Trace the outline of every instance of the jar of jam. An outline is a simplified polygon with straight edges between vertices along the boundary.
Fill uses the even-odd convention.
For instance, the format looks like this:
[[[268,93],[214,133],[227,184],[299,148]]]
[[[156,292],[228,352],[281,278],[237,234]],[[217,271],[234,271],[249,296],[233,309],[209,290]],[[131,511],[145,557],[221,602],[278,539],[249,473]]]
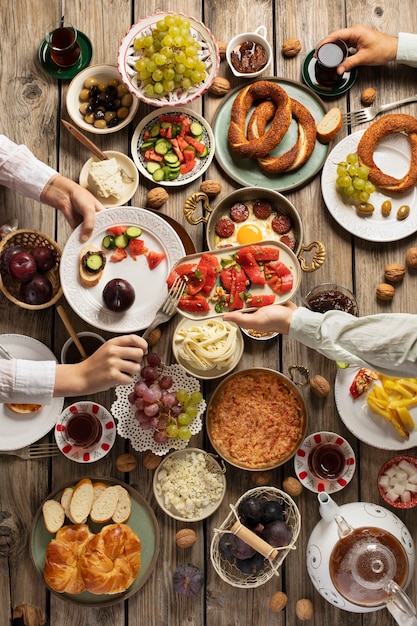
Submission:
[[[253,32],[239,34],[231,39],[228,44],[226,51],[226,58],[230,68],[234,75],[240,77],[252,78],[261,74],[268,66],[271,62],[272,58],[272,51],[271,47],[266,39],[266,27],[260,26]]]
[[[328,283],[322,283],[310,290],[303,298],[305,304],[310,310],[321,313],[324,313],[331,310],[337,310],[346,312],[356,316],[358,315],[358,309],[356,299],[353,293],[345,287],[336,284]]]

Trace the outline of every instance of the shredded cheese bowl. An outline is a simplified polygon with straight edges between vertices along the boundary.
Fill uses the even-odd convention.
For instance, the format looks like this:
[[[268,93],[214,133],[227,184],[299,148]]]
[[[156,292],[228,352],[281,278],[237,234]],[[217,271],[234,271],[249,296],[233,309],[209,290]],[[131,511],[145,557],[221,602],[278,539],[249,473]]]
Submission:
[[[243,337],[239,327],[235,323],[226,322],[218,318],[213,318],[196,321],[185,318],[178,325],[174,333],[172,345],[174,357],[179,364],[191,375],[204,380],[214,379],[230,373],[237,365],[242,355],[244,347]]]
[[[276,468],[292,458],[304,440],[307,427],[307,413],[304,400],[296,385],[281,373],[267,368],[254,368],[233,373],[221,382],[215,391],[207,409],[206,427],[210,441],[219,455],[230,464],[243,469],[254,471]]]
[[[188,522],[196,522],[205,519],[214,513],[220,505],[224,497],[226,489],[225,469],[217,462],[213,456],[198,448],[188,448],[184,450],[179,450],[166,456],[155,471],[153,482],[153,491],[158,504],[167,515],[177,520]]]

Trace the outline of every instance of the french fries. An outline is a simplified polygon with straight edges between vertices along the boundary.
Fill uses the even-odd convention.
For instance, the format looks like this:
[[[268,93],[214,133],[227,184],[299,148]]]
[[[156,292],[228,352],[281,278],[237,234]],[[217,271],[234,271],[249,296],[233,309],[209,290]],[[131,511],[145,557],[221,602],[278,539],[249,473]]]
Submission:
[[[382,385],[374,384],[372,388],[367,394],[366,398],[369,408],[376,414],[381,416],[392,425],[400,436],[405,439],[409,439],[409,432],[415,429],[415,423],[410,413],[409,408],[417,404],[417,379],[395,378],[379,374],[378,377]]]

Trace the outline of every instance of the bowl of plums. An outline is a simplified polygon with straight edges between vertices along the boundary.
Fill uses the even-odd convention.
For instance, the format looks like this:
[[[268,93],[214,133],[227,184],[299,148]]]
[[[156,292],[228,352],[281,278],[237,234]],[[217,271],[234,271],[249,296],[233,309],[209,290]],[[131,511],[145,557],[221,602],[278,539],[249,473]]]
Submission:
[[[61,257],[61,250],[57,243],[47,235],[34,230],[20,229],[12,232],[2,239],[0,243],[0,288],[2,292],[8,299],[19,307],[31,310],[41,310],[54,305],[63,296],[59,276],[59,268]]]

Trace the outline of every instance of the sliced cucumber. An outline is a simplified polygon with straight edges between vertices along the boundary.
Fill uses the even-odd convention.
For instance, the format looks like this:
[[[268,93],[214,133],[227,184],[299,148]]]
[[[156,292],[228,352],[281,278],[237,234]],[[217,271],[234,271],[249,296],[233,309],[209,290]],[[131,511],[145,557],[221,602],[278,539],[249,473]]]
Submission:
[[[207,146],[206,145],[203,151],[199,156],[200,158],[204,158],[205,157],[209,154],[209,150]]]
[[[137,238],[138,237],[142,234],[142,230],[140,227],[136,226],[130,226],[126,229],[126,233],[125,233],[129,239]]]
[[[120,235],[117,235],[114,239],[115,246],[118,248],[126,248],[128,244],[129,240],[129,238],[126,233],[124,233]]]
[[[192,122],[190,126],[190,131],[191,133],[194,137],[201,136],[203,132],[203,128],[201,124],[197,122]]]
[[[159,167],[158,169],[153,172],[153,179],[156,181],[154,182],[159,182],[165,179],[165,173],[163,168]]]
[[[156,153],[162,155],[166,155],[170,149],[172,147],[171,146],[170,142],[163,138],[161,138],[156,141],[154,148]]]
[[[151,148],[153,148],[156,142],[156,139],[149,139],[141,144],[140,149],[143,151],[145,151]]]
[[[179,164],[179,159],[177,155],[174,152],[170,151],[164,155],[164,160],[168,165],[173,166]]]
[[[87,268],[93,272],[96,272],[100,270],[103,266],[103,259],[101,255],[102,254],[95,253],[91,253],[86,260],[86,264]]]
[[[111,250],[109,249],[113,249],[117,246],[115,246],[114,237],[110,235],[106,235],[103,239],[102,242],[102,246],[106,249]]]
[[[155,171],[161,168],[161,165],[158,163],[154,161],[148,161],[146,165],[146,167],[147,171],[151,174],[154,174]]]
[[[151,137],[157,138],[160,132],[160,128],[161,128],[159,124],[155,124],[151,129],[150,133]]]

